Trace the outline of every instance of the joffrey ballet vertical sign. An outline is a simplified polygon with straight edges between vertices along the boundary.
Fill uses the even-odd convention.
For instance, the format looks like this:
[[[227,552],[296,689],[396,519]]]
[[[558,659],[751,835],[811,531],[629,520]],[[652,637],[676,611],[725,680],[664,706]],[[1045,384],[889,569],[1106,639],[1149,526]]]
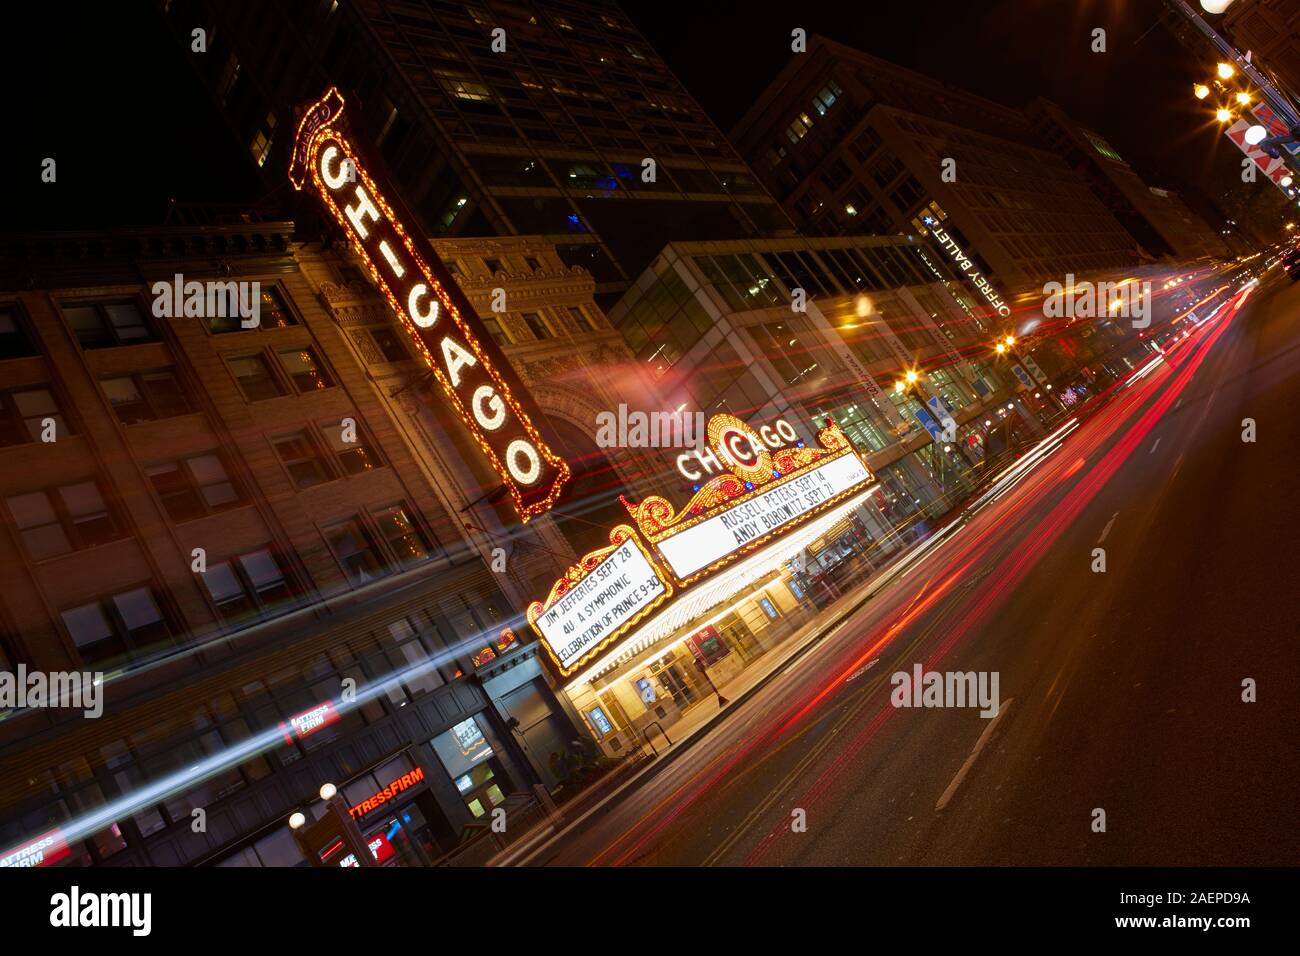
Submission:
[[[569,466],[550,449],[533,422],[541,417],[505,358],[411,216],[390,188],[381,190],[355,144],[347,137],[343,96],[333,87],[307,108],[298,126],[289,176],[296,190],[311,185],[347,235],[460,417],[507,488],[523,522],[553,506],[570,473]]]

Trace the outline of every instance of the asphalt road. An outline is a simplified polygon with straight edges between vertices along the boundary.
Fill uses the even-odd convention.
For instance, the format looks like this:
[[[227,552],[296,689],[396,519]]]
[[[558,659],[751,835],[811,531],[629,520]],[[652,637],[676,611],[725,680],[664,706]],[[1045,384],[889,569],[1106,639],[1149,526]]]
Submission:
[[[1166,361],[1093,413],[1013,489],[976,513],[930,555],[828,634],[824,641],[663,768],[526,861],[531,864],[662,865],[1295,864],[1300,857],[1300,748],[1297,744],[1300,505],[1293,490],[1300,459],[1300,287],[1277,271],[1174,349]],[[917,663],[927,670],[997,672],[1001,710],[993,721],[974,708],[898,708],[890,703],[891,675]],[[1244,418],[1255,419],[1256,442],[1242,441]],[[1256,702],[1241,699],[1247,678],[1256,682]],[[1105,548],[1105,572],[1093,571],[1097,547]]]

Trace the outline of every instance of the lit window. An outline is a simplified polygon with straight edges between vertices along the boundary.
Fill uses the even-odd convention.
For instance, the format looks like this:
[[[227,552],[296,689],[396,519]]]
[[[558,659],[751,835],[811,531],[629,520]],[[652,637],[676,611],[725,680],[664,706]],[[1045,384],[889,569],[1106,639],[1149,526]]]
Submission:
[[[329,388],[333,384],[312,347],[300,348],[278,352],[282,366],[299,393],[304,393]]]
[[[273,113],[268,113],[263,124],[258,130],[250,146],[250,151],[255,161],[259,167],[263,166],[269,156],[276,126],[276,118]]]
[[[391,552],[404,568],[427,560],[430,556],[428,539],[418,526],[407,507],[401,504],[390,506],[374,513],[374,517]]]
[[[490,101],[493,97],[490,88],[483,84],[459,78],[443,76],[440,80],[445,90],[457,100],[476,102]]]
[[[321,429],[327,440],[332,452],[345,474],[357,474],[377,468],[381,463],[379,456],[366,440],[363,433],[357,429],[354,441],[345,441],[341,424],[336,421],[321,424]]]

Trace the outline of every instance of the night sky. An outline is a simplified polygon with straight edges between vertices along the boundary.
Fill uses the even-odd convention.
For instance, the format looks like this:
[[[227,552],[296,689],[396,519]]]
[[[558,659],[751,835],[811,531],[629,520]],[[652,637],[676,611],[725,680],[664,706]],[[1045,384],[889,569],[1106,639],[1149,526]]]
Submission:
[[[719,126],[727,132],[789,56],[789,30],[797,25],[1014,106],[1042,93],[1108,138],[1151,184],[1218,192],[1238,162],[1189,92],[1199,64],[1157,21],[1165,7],[1157,0],[937,0],[796,3],[753,0],[683,4],[629,0],[623,7]],[[161,223],[170,197],[197,202],[242,202],[257,198],[259,189],[247,163],[153,8],[140,0],[107,4],[38,4],[17,23],[8,9],[0,41],[0,80],[4,85],[7,140],[0,163],[24,185],[11,197],[0,231]],[[1092,27],[1107,28],[1110,53],[1099,55],[1088,51]],[[47,155],[59,161],[57,185],[39,183],[40,162]],[[1209,175],[1217,154],[1219,175]]]

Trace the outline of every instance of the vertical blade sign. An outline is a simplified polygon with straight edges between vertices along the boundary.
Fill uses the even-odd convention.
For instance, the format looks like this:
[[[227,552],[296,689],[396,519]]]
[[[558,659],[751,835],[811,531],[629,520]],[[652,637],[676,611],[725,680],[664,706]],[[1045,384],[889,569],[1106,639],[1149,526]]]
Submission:
[[[347,135],[343,118],[344,98],[333,86],[305,111],[297,132],[289,174],[293,186],[300,191],[310,183],[347,235],[459,416],[505,485],[523,522],[551,508],[571,474],[568,465],[550,449],[534,425],[530,412],[540,416],[505,357],[410,215],[391,189],[383,193]]]

